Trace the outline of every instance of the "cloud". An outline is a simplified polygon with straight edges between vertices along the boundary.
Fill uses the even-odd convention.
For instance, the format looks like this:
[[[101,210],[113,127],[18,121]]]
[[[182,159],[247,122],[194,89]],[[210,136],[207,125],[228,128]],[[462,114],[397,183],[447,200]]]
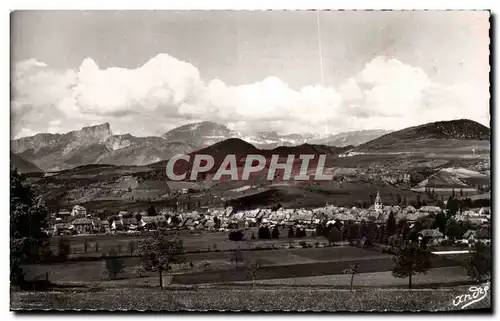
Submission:
[[[17,137],[38,132],[63,132],[106,121],[110,123],[114,132],[119,133],[129,132],[135,135],[159,135],[176,126],[191,121],[210,120],[226,124],[232,128],[246,132],[264,131],[291,132],[337,132],[347,130],[372,129],[377,128],[396,129],[442,119],[470,118],[485,124],[489,122],[487,86],[475,83],[460,83],[450,86],[433,82],[423,70],[389,57],[377,57],[367,63],[361,71],[349,78],[337,88],[312,84],[298,90],[293,89],[280,79],[272,76],[255,83],[231,87],[218,78],[205,83],[195,66],[165,54],[160,54],[136,69],[114,68],[102,69],[90,58],[85,59],[77,70],[56,70],[42,62],[32,59],[15,64],[12,73],[12,135]]]

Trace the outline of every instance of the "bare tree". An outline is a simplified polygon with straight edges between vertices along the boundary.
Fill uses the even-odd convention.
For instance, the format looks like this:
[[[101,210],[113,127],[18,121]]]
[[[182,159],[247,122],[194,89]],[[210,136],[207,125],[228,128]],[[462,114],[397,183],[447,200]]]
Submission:
[[[240,249],[238,248],[232,253],[230,261],[235,263],[235,267],[237,267],[239,262],[242,262],[243,260],[242,253]]]
[[[254,288],[255,284],[255,278],[258,270],[261,266],[260,262],[258,260],[254,259],[253,259],[248,262],[247,267],[248,273],[249,275],[252,279],[252,285]]]
[[[353,263],[350,267],[349,269],[346,269],[342,272],[345,274],[351,274],[350,289],[351,292],[353,288],[353,285],[354,275],[358,273],[359,265],[358,263]]]

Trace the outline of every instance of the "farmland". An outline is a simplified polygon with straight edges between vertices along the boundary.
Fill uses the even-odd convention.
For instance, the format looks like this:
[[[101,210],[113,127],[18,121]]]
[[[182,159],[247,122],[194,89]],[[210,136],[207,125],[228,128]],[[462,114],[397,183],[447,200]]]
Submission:
[[[184,264],[175,265],[171,272],[173,276],[172,283],[190,285],[198,284],[240,282],[249,280],[244,261],[259,260],[261,267],[256,276],[256,280],[288,279],[324,276],[338,274],[355,262],[359,263],[359,273],[368,273],[389,271],[392,267],[392,256],[378,251],[346,246],[336,246],[334,247],[279,249],[258,250],[258,249],[245,250],[241,252],[241,262],[232,263],[233,251],[208,251],[196,253],[187,253],[183,255]],[[137,268],[140,264],[140,257],[126,256],[124,260],[125,270],[119,274],[117,279],[110,279],[105,268],[105,260],[97,257],[93,260],[74,260],[62,263],[26,266],[25,270],[30,278],[40,277],[48,273],[49,278],[52,282],[62,284],[66,283],[75,284],[95,285],[103,282],[110,286],[118,284],[141,286],[157,286],[158,282],[156,273],[149,273],[137,274]],[[433,268],[452,267],[460,267],[460,257],[451,259],[440,256],[432,256],[431,262]],[[460,281],[466,276],[463,270]]]

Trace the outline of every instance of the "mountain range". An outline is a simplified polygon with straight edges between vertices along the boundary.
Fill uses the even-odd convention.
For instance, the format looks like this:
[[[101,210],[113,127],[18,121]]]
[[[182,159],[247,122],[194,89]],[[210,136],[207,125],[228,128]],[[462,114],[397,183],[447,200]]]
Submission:
[[[160,163],[176,154],[209,153],[217,155],[221,153],[234,153],[243,148],[245,154],[254,149],[261,154],[274,153],[306,153],[318,154],[319,152],[336,154],[351,150],[360,152],[391,151],[420,147],[423,145],[444,148],[453,140],[484,141],[490,139],[490,129],[474,121],[462,119],[451,121],[430,123],[393,132],[381,130],[352,131],[321,137],[309,133],[281,135],[275,132],[263,132],[250,136],[245,136],[223,125],[212,122],[201,122],[184,125],[171,130],[161,136],[137,137],[129,134],[113,135],[109,123],[92,126],[62,134],[41,133],[33,136],[11,140],[11,163],[22,171],[57,171],[90,164],[131,165],[139,166]]]
[[[37,135],[11,140],[11,152],[16,156],[12,160],[13,165],[18,163],[18,167],[29,170],[56,171],[72,168],[78,166],[90,164],[135,165],[146,165],[165,160],[176,154],[183,153],[188,153],[208,147],[222,141],[233,138],[242,139],[260,149],[272,149],[282,146],[296,146],[311,142],[322,145],[337,146],[357,145],[381,135],[386,131],[363,131],[344,133],[328,136],[323,139],[311,133],[281,135],[275,132],[261,132],[251,136],[245,136],[218,123],[205,121],[181,126],[173,129],[160,136],[138,137],[129,134],[113,135],[109,122],[62,134],[41,133]],[[29,162],[34,166],[25,166]]]

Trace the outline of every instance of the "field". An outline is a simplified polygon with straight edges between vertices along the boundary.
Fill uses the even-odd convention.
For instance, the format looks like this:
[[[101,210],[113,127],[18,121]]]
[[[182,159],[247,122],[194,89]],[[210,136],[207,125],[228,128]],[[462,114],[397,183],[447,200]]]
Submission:
[[[291,239],[287,238],[288,233],[288,229],[284,228],[279,228],[280,238],[271,240],[251,240],[252,233],[258,238],[258,228],[254,227],[243,231],[245,236],[245,241],[239,242],[229,241],[228,236],[229,232],[191,231],[184,230],[174,231],[175,230],[168,231],[172,236],[176,235],[183,240],[183,245],[186,252],[198,251],[223,251],[234,250],[238,248],[242,249],[271,248],[279,246],[283,246],[292,242],[298,246],[299,242],[304,241],[313,244],[317,242],[324,244],[328,241],[323,237],[311,237],[295,238]],[[117,235],[107,234],[64,236],[64,239],[69,241],[71,248],[71,253],[70,258],[75,258],[98,257],[108,253],[112,249],[116,250],[120,247],[120,253],[124,255],[130,255],[128,247],[130,242],[138,243],[148,235],[146,232],[142,234],[125,234]],[[53,237],[51,240],[51,248],[54,253],[57,253],[58,243],[61,237]],[[88,245],[87,253],[84,252],[84,242],[87,241]],[[96,242],[97,244],[97,253],[96,250]]]
[[[254,259],[259,261],[261,266],[256,275],[257,280],[289,279],[341,274],[355,262],[359,264],[359,273],[369,273],[389,271],[392,267],[392,256],[377,251],[345,246],[333,247],[256,250],[242,251],[240,262],[231,262],[235,252],[219,251],[183,254],[184,263],[173,266],[171,271],[172,279],[172,284],[194,285],[216,283],[226,283],[248,281],[249,277],[244,262]],[[89,285],[106,284],[106,286],[158,286],[158,275],[154,273],[138,273],[137,268],[140,264],[140,259],[136,257],[124,257],[124,271],[115,279],[110,279],[105,266],[105,260],[101,258],[81,261],[76,260],[63,263],[57,263],[41,265],[30,265],[25,267],[25,271],[30,278],[39,278],[48,273],[49,280],[57,284],[76,284]],[[432,256],[431,263],[433,268],[460,267],[460,257],[449,258],[441,256]],[[390,274],[379,285],[386,284],[395,278]],[[452,281],[464,280],[465,273],[460,269],[459,278]],[[451,280],[442,279],[444,283]]]
[[[275,286],[271,288],[242,286],[232,287],[211,286],[192,289],[175,288],[165,289],[120,288],[116,289],[71,290],[54,292],[11,292],[11,309],[22,309],[45,310],[53,309],[86,310],[98,311],[102,310],[177,311],[336,311],[445,311],[460,309],[452,303],[457,296],[467,293],[468,286],[458,286],[451,288],[434,290],[373,289],[364,289],[351,292],[347,290],[337,290],[329,288],[293,287]],[[491,309],[491,296],[489,295],[466,309],[475,309],[482,308]]]

